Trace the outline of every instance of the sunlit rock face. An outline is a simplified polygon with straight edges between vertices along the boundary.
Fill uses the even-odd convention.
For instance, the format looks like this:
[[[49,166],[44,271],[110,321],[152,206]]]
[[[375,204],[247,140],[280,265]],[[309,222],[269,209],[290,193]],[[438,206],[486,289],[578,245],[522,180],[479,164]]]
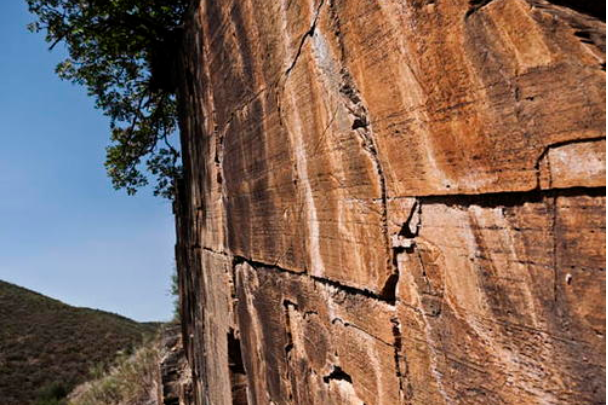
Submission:
[[[193,374],[193,395],[195,404],[447,404],[598,404],[605,399],[605,27],[603,10],[590,2],[527,0],[203,0],[190,12],[182,51],[181,118],[185,176],[175,205],[185,353]]]

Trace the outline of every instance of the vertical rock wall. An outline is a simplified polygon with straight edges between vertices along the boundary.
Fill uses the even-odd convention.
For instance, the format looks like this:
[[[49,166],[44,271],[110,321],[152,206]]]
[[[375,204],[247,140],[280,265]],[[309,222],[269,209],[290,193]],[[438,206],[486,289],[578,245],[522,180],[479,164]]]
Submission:
[[[161,337],[160,345],[159,384],[160,390],[157,396],[159,399],[155,405],[191,405],[194,401],[192,394],[192,373],[185,355],[182,341],[181,328],[179,325],[172,325],[164,327]]]
[[[203,0],[193,8],[186,30],[180,98],[185,177],[176,206],[184,346],[193,375],[195,404],[484,404],[599,404],[605,401],[605,27],[603,9],[592,1],[496,0]]]

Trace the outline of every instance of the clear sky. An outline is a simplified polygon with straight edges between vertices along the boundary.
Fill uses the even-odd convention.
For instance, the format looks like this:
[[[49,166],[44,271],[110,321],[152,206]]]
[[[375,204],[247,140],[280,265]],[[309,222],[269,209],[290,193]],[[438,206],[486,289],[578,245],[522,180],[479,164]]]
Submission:
[[[0,278],[53,297],[72,305],[96,308],[118,313],[140,321],[167,320],[173,311],[169,294],[170,276],[173,270],[174,228],[170,202],[153,196],[150,190],[142,190],[134,198],[113,189],[103,166],[109,135],[108,122],[82,88],[60,80],[55,76],[54,67],[63,56],[60,48],[49,52],[42,35],[28,32],[25,25],[34,19],[27,11],[25,0],[0,0]]]

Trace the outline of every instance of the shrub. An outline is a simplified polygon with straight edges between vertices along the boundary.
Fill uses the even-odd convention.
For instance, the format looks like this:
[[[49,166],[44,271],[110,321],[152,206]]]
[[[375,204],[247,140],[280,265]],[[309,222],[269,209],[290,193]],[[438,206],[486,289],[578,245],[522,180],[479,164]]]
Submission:
[[[53,382],[43,387],[38,393],[38,397],[34,403],[36,405],[65,405],[68,392],[68,388],[64,384],[60,382]]]
[[[151,341],[130,356],[125,353],[119,354],[114,365],[104,374],[100,375],[97,369],[97,378],[78,387],[70,396],[69,405],[112,405],[138,403],[144,403],[148,398],[158,378],[159,351],[156,341]]]

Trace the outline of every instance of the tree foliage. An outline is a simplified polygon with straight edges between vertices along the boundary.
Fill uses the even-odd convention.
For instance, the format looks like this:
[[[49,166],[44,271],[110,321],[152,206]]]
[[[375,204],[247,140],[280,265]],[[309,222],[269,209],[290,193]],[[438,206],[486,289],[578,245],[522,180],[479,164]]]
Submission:
[[[180,302],[179,279],[177,266],[175,266],[173,272],[171,276],[171,287],[170,292],[173,298],[173,320],[179,322],[180,318]]]
[[[170,143],[170,138],[177,130],[176,80],[175,67],[182,29],[181,25],[188,0],[27,0],[29,9],[38,19],[29,26],[32,31],[45,33],[51,50],[59,43],[64,42],[69,56],[57,66],[56,71],[61,78],[86,87],[89,94],[95,98],[97,107],[110,118],[111,142],[107,148],[106,169],[116,189],[124,188],[131,195],[140,187],[149,183],[145,169],[156,178],[155,195],[172,197],[175,178],[179,175],[179,151]]]

